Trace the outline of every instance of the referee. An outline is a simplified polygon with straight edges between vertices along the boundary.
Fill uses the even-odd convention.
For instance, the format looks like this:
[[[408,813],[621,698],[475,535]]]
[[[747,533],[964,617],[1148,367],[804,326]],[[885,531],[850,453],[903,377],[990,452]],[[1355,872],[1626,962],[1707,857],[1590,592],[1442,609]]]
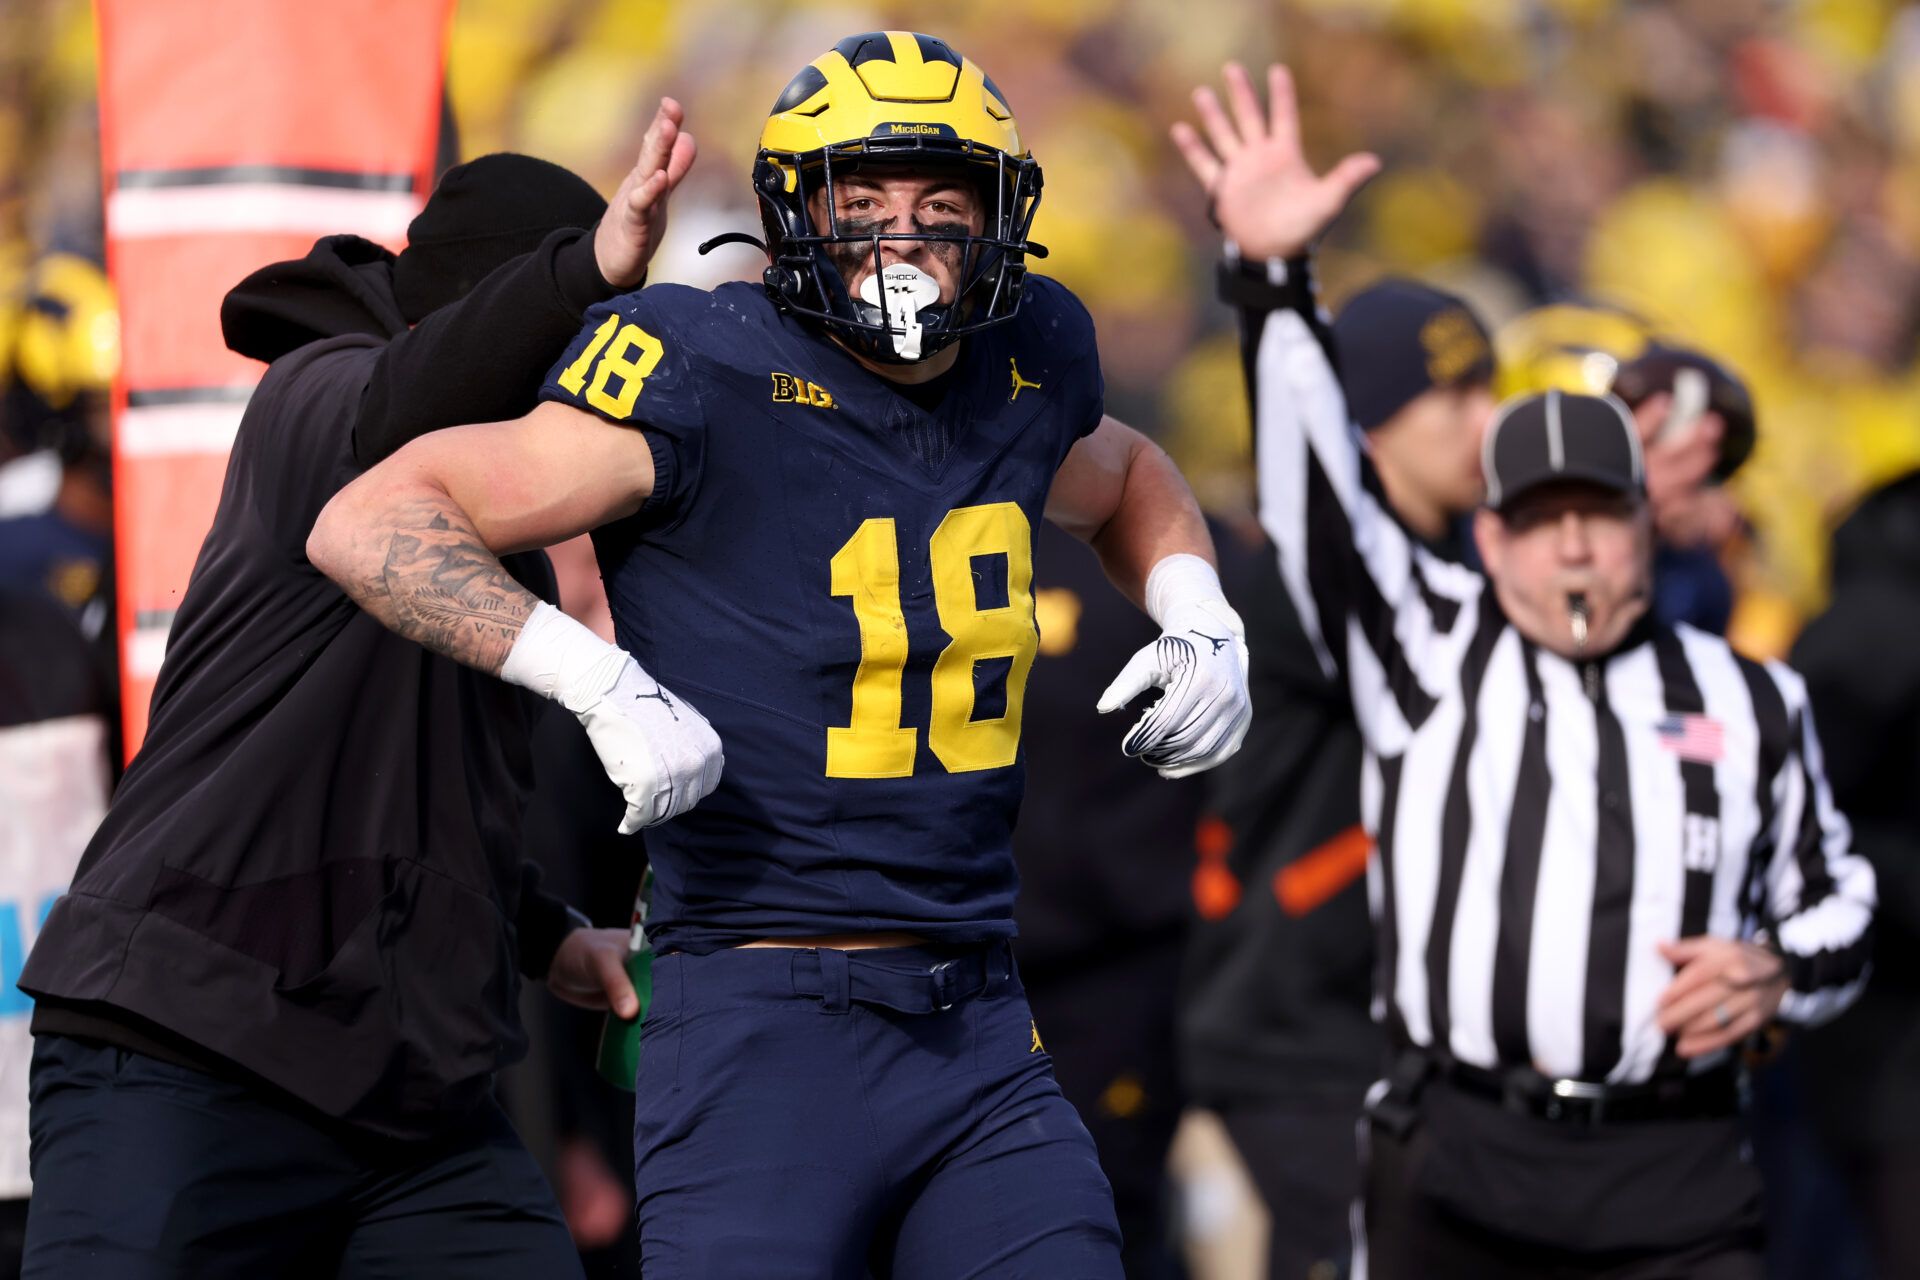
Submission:
[[[1550,392],[1506,405],[1482,447],[1488,502],[1474,522],[1484,577],[1420,550],[1384,509],[1379,485],[1350,425],[1327,328],[1314,303],[1305,252],[1379,163],[1352,156],[1319,178],[1301,157],[1291,82],[1283,67],[1269,70],[1270,115],[1242,69],[1229,66],[1227,107],[1205,88],[1194,94],[1205,136],[1182,123],[1173,132],[1241,259],[1222,278],[1241,314],[1254,410],[1261,520],[1280,550],[1281,572],[1326,666],[1346,676],[1367,748],[1362,809],[1374,838],[1379,1009],[1396,1056],[1370,1098],[1369,1153],[1356,1271],[1377,1277],[1760,1276],[1758,1182],[1743,1153],[1737,1047],[1774,1018],[1812,1023],[1840,1011],[1861,987],[1874,899],[1873,877],[1829,797],[1801,679],[1784,666],[1748,663],[1715,636],[1653,622],[1648,609],[1652,538],[1637,433],[1618,400]]]

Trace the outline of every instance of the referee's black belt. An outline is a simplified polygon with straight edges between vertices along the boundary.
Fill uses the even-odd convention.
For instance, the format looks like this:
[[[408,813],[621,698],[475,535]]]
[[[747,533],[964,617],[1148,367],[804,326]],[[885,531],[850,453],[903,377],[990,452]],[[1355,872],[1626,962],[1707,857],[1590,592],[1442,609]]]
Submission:
[[[1463,1093],[1497,1103],[1507,1110],[1555,1122],[1593,1125],[1642,1121],[1735,1116],[1743,1110],[1740,1073],[1731,1065],[1702,1073],[1628,1084],[1615,1084],[1551,1078],[1527,1067],[1492,1070],[1457,1062],[1429,1058],[1434,1079]]]

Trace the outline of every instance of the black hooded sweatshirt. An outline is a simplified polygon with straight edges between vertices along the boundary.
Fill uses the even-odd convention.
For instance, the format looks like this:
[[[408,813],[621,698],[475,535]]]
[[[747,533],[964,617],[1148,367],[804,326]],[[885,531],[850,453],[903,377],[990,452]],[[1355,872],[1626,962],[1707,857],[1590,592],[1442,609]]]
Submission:
[[[1805,680],[1835,803],[1853,824],[1855,844],[1874,866],[1878,889],[1873,968],[1859,1001],[1831,1022],[1803,1033],[1808,1106],[1831,1142],[1849,1151],[1920,1144],[1920,644],[1920,471],[1897,480],[1870,494],[1836,531],[1832,555],[1832,600],[1828,611],[1808,625],[1796,644],[1790,662]]]
[[[307,561],[304,544],[322,506],[367,466],[421,433],[455,423],[513,418],[530,410],[551,360],[577,332],[586,307],[614,293],[595,268],[589,232],[561,231],[410,331],[392,292],[392,254],[353,236],[323,238],[305,259],[265,267],[233,289],[221,309],[229,347],[270,363],[239,424],[217,512],[174,620],[145,738],[73,880],[44,924],[19,985],[38,1000],[33,1029],[110,1043],[279,1091],[363,1131],[403,1138],[428,1136],[487,1096],[493,1071],[524,1054],[516,971],[539,978],[572,921],[521,855],[520,824],[531,781],[530,730],[539,698],[430,653],[382,627]],[[551,602],[555,583],[544,553],[506,558],[518,581]]]

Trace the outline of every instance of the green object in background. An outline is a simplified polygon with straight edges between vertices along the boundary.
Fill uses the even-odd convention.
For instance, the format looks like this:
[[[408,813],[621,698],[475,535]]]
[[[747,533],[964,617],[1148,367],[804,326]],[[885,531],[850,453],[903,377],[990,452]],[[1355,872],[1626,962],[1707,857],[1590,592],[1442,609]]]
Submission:
[[[651,1001],[653,948],[645,932],[648,902],[652,885],[652,870],[648,868],[635,901],[629,951],[625,961],[625,968],[638,998],[638,1014],[629,1021],[609,1012],[603,1024],[596,1066],[600,1075],[616,1087],[629,1092],[634,1091],[641,1050],[641,1030]]]

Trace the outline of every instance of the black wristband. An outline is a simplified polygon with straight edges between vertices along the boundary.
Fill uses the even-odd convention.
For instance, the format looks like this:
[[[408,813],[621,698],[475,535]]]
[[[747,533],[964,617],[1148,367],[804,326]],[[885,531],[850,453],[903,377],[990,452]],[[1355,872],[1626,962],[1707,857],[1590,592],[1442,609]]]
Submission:
[[[1235,307],[1252,310],[1298,309],[1311,311],[1316,304],[1310,254],[1302,254],[1282,261],[1242,259],[1230,256],[1222,260],[1217,269],[1217,289],[1222,300]]]

